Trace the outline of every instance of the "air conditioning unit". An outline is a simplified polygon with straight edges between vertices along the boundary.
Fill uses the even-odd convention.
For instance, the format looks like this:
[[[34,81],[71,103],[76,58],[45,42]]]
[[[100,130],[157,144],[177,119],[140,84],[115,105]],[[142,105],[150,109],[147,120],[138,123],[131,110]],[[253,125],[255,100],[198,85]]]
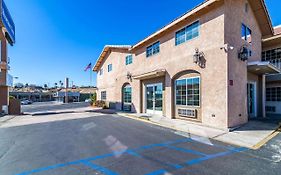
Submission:
[[[197,110],[195,109],[178,109],[178,114],[180,117],[193,118],[197,118]]]

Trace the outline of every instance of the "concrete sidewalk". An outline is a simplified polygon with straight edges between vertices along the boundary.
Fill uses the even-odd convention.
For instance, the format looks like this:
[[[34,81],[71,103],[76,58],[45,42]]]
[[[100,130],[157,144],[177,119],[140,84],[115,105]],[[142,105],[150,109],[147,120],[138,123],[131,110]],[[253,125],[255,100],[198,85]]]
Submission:
[[[280,126],[278,124],[266,123],[258,121],[250,121],[245,125],[232,131],[221,130],[202,125],[203,124],[176,119],[170,119],[165,117],[143,114],[133,114],[129,113],[117,112],[119,115],[146,122],[164,127],[200,136],[213,139],[234,145],[245,147],[252,149],[258,149],[268,141],[279,133],[277,130]]]

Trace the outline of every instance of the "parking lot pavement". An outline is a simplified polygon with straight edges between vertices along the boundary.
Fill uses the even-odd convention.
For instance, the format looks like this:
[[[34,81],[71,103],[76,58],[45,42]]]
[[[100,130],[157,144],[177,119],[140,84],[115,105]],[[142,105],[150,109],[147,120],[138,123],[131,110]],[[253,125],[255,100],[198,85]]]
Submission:
[[[49,118],[65,118],[65,120],[58,121],[54,120],[46,121],[44,123],[36,122],[21,122],[26,118],[8,121],[16,124],[8,123],[0,127],[0,174],[37,175],[57,175],[98,174],[115,175],[120,174],[137,175],[150,174],[154,175],[161,174],[169,175],[174,174],[267,174],[277,174],[281,171],[280,162],[262,154],[245,148],[228,145],[216,141],[186,133],[179,133],[172,130],[114,115],[103,115],[91,113],[83,113],[79,114],[65,114],[44,116],[45,120]],[[70,117],[73,115],[81,115],[80,118]],[[34,116],[34,120],[38,120]]]
[[[78,103],[70,103],[66,104],[55,102],[40,102],[38,103],[34,103],[30,105],[22,105],[22,112],[25,113],[29,114],[31,113],[35,113],[49,111],[67,110],[74,110],[78,108],[88,107],[89,105],[89,103],[82,102]]]

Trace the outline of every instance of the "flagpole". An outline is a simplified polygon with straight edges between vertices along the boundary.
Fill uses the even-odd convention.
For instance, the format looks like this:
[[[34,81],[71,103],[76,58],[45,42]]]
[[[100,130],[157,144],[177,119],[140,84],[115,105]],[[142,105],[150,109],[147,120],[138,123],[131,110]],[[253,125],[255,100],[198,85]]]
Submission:
[[[91,63],[90,70],[90,99],[91,97],[91,93],[92,79],[92,65]]]

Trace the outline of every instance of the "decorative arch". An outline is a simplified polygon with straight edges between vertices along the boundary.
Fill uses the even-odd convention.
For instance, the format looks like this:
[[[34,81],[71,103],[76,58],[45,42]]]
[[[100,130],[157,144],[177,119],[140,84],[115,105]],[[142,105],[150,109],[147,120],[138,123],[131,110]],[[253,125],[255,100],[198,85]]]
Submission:
[[[122,110],[131,111],[132,97],[132,87],[130,83],[126,82],[127,83],[124,83],[121,90],[122,106]]]
[[[201,75],[200,72],[196,71],[197,70],[188,69],[187,70],[183,70],[177,73],[172,77],[171,85],[172,89],[171,87],[172,98],[171,102],[172,106],[172,114],[173,118],[176,118],[177,114],[176,116],[176,107],[177,109],[176,100],[176,80],[182,79],[186,79],[194,77],[199,77],[200,81],[201,79]],[[201,118],[199,115],[199,120],[201,120]],[[201,85],[201,81],[200,82],[200,87]],[[200,100],[201,102],[201,99]]]

